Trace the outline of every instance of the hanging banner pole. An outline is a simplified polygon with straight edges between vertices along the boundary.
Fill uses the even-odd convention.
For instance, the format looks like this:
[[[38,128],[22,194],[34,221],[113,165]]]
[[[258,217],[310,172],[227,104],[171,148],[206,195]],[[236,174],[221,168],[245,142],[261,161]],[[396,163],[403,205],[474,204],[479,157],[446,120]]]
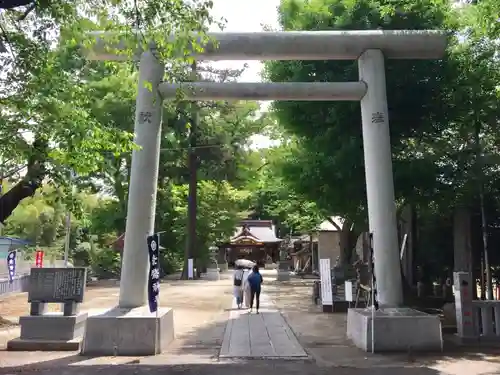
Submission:
[[[16,262],[17,252],[18,251],[14,250],[8,253],[7,258],[7,262],[9,277],[9,283],[11,284],[13,283],[16,271]]]
[[[371,277],[371,300],[372,314],[371,345],[371,349],[373,355],[375,352],[375,319],[376,315],[375,296],[376,284],[374,266],[374,262],[373,239],[373,235],[371,232],[369,235],[370,243],[370,247]]]
[[[149,257],[150,267],[148,285],[148,299],[150,312],[155,314],[155,354],[158,354],[159,330],[158,321],[159,315],[158,311],[159,307],[160,274],[159,259],[159,232],[147,237],[147,241]]]
[[[38,268],[42,268],[43,266],[43,262],[44,252],[41,250],[37,250],[35,254],[35,267]]]
[[[159,301],[159,290],[158,288],[157,303],[157,307],[155,317],[155,354],[160,354],[158,353],[159,335],[159,306],[160,308]],[[160,254],[160,234],[165,232],[157,232],[157,243],[158,251],[157,249],[158,257],[158,270],[160,270],[159,264]],[[159,289],[160,280],[158,280],[158,287]]]

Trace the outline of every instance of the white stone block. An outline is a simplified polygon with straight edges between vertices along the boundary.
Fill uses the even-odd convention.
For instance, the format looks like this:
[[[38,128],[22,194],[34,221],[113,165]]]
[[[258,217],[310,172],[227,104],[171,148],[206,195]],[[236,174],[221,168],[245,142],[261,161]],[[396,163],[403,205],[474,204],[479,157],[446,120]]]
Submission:
[[[277,275],[277,281],[286,281],[290,280],[290,271],[278,270]]]
[[[216,281],[220,280],[220,274],[218,269],[216,268],[208,268],[206,274],[204,275],[204,279],[209,280]]]
[[[224,272],[228,271],[229,267],[228,268],[228,263],[226,262],[224,263],[220,263],[219,262],[218,267],[220,271],[220,272]]]
[[[160,308],[157,314],[150,312],[147,306],[132,309],[116,308],[105,311],[93,311],[89,312],[82,349],[82,355],[96,355],[139,356],[159,354],[174,340],[174,325],[173,310],[169,308]],[[158,341],[155,340],[155,332],[158,332]],[[155,353],[155,343],[157,345]]]
[[[388,308],[379,310],[375,313],[374,336],[374,346],[375,352],[405,351],[410,349],[416,351],[442,351],[442,339],[441,324],[439,316],[432,315],[408,308]],[[358,308],[348,309],[347,326],[347,336],[358,347],[367,352],[372,351],[372,313],[371,308],[363,309]]]
[[[85,328],[87,313],[82,313],[72,316],[63,316],[62,313],[48,313],[48,314],[37,316],[24,316],[20,317],[21,334],[19,338],[8,341],[7,345],[7,349],[13,351],[72,351],[79,350]]]
[[[65,341],[74,339],[83,336],[88,313],[82,313],[72,316],[65,316],[61,313],[55,312],[57,313],[50,313],[38,316],[24,316],[20,317],[19,322],[21,329],[20,339],[60,340]]]

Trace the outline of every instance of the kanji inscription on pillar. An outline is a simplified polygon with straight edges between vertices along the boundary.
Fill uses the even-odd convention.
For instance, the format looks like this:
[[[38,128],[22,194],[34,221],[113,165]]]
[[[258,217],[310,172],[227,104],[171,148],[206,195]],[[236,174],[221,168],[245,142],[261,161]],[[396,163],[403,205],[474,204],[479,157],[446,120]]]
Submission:
[[[371,116],[371,122],[374,124],[378,124],[383,123],[385,119],[384,118],[384,114],[381,112],[373,112]]]
[[[150,124],[152,119],[152,113],[147,111],[143,112],[140,112],[139,115],[139,124],[141,124],[141,125],[146,123]]]

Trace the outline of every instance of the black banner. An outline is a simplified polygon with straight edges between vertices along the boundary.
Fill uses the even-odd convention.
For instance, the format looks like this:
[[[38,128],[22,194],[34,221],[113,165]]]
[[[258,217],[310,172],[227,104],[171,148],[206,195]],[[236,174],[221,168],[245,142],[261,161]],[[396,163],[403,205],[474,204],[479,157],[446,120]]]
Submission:
[[[159,234],[155,234],[147,237],[147,241],[149,256],[150,269],[149,273],[148,286],[148,297],[149,307],[151,312],[156,312],[158,308],[158,304],[160,284],[160,278],[159,255]]]
[[[10,251],[7,256],[7,260],[9,276],[9,283],[13,283],[16,272],[16,257],[17,253],[14,249],[14,251]]]

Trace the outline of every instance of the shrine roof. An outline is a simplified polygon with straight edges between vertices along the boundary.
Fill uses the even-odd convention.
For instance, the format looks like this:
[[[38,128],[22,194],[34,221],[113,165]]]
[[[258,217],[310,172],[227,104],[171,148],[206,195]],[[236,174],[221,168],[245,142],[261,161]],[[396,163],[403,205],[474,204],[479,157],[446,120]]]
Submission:
[[[231,243],[236,242],[247,240],[264,243],[275,243],[283,241],[275,235],[276,230],[274,225],[271,220],[243,220],[239,226],[235,228],[235,233],[231,239]]]
[[[344,218],[336,216],[331,216],[320,224],[318,230],[318,232],[333,232],[337,231],[342,230],[344,226],[347,222]]]

